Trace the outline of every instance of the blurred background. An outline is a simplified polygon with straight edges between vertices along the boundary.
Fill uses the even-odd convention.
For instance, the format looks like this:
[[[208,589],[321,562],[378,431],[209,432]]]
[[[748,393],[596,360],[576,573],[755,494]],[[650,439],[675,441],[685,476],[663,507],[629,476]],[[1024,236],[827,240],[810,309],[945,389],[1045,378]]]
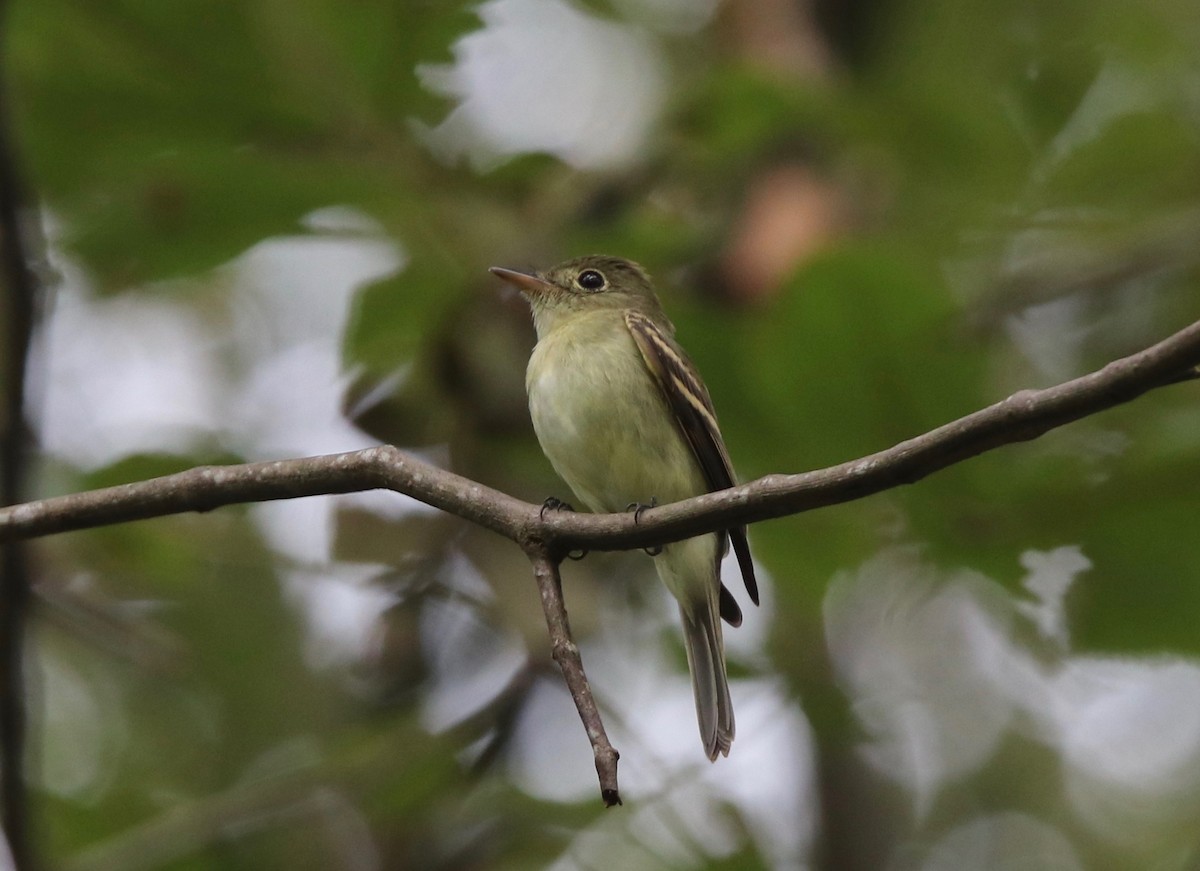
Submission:
[[[1200,15],[1193,0],[589,0],[352,0],[9,0],[2,77],[22,170],[39,209],[46,297],[33,341],[27,414],[35,433],[28,499],[135,480],[195,466],[342,451],[388,442],[531,502],[566,493],[532,438],[522,380],[533,337],[525,304],[486,273],[487,266],[543,267],[586,252],[621,255],[644,263],[711,391],[740,477],[815,469],[882,449],[1025,388],[1051,385],[1141,349],[1200,317]],[[765,589],[763,606],[726,634],[739,732],[730,757],[710,766],[701,750],[674,609],[643,554],[594,555],[565,565],[565,598],[620,763],[624,808],[602,809],[589,745],[552,661],[528,562],[511,543],[391,493],[372,493],[233,508],[52,537],[30,546],[37,610],[29,641],[33,840],[49,869],[175,869],[1157,869],[1200,867],[1200,535],[1200,395],[1185,384],[871,499],[754,526],[750,537]]]

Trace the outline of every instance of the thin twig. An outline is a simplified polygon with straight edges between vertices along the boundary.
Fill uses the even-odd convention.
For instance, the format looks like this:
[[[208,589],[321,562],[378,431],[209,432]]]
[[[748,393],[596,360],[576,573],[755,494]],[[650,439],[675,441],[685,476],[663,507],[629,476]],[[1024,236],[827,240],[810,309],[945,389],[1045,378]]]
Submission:
[[[603,801],[607,807],[621,804],[617,778],[618,753],[609,741],[587,679],[578,647],[572,637],[562,593],[558,562],[543,548],[535,548],[528,551],[539,592],[550,636],[553,657],[560,668],[592,747]]]
[[[194,511],[202,512],[229,505],[389,488],[474,522],[515,540],[524,524],[537,521],[537,508],[386,445],[359,451],[331,455],[228,466],[207,466],[148,480],[38,501],[0,509],[0,541],[33,537]]]

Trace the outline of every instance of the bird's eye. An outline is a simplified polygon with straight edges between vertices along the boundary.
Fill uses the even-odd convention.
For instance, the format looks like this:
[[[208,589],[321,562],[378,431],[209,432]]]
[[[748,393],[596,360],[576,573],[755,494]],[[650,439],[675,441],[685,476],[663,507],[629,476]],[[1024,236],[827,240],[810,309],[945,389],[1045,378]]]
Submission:
[[[605,277],[598,271],[589,269],[582,272],[578,277],[577,281],[579,286],[587,290],[594,291],[602,289],[606,283]]]

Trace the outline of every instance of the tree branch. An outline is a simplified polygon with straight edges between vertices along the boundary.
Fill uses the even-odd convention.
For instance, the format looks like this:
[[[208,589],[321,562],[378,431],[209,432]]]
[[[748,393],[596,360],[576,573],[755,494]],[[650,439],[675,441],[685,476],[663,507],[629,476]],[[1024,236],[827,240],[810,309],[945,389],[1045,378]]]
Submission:
[[[609,741],[585,673],[578,647],[572,637],[562,592],[558,561],[543,548],[528,551],[539,591],[552,645],[553,657],[559,666],[592,746],[603,801],[607,807],[621,804],[617,780],[618,753]]]
[[[138,482],[42,500],[0,509],[0,541],[33,537],[194,511],[203,512],[228,505],[383,489],[391,489],[481,525],[517,541],[531,520],[536,525],[538,508],[463,477],[431,465],[388,445],[347,453],[239,465],[198,467],[184,472]]]
[[[27,364],[39,287],[31,265],[22,210],[27,201],[18,169],[10,132],[7,93],[0,93],[0,280],[5,290],[0,320],[4,325],[0,395],[0,500],[9,503],[22,498],[29,436],[25,421]],[[26,700],[24,666],[24,642],[31,587],[25,550],[18,540],[0,544],[0,819],[15,868],[27,871],[35,866],[31,844],[26,769]],[[7,6],[0,0],[0,37],[6,36]]]
[[[644,510],[636,520],[632,513],[602,515],[568,512],[541,512],[541,506],[527,503],[386,445],[340,454],[239,465],[203,467],[148,480],[0,508],[0,542],[245,503],[388,488],[495,531],[525,548],[543,547],[556,559],[575,549],[624,550],[650,547],[729,527],[794,514],[849,501],[914,482],[965,459],[1008,444],[1032,440],[1056,428],[1132,400],[1153,389],[1195,379],[1200,362],[1200,325],[1198,321],[1150,348],[1111,363],[1097,371],[1050,388],[1021,391],[1000,402],[874,454],[828,468],[797,474],[773,474],[736,487]]]
[[[592,742],[605,803],[620,802],[616,784],[616,752],[607,741],[566,621],[557,564],[571,549],[618,550],[650,547],[741,524],[794,514],[863,497],[918,480],[965,459],[1007,444],[1034,439],[1060,426],[1130,401],[1153,389],[1196,379],[1200,362],[1200,321],[1150,348],[1111,363],[1092,373],[1047,389],[1022,391],[1000,402],[870,456],[818,471],[771,475],[740,486],[644,511],[638,519],[631,513],[603,515],[547,511],[463,477],[428,464],[389,445],[327,456],[220,467],[203,467],[155,479],[0,508],[0,542],[191,511],[206,511],[225,505],[384,488],[405,494],[496,532],[519,544],[532,560],[555,654]]]

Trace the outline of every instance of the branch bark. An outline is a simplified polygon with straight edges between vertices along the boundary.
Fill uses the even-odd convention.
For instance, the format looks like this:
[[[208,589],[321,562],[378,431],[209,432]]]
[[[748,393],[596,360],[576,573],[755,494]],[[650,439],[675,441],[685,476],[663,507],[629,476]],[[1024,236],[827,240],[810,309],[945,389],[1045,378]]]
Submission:
[[[860,498],[918,480],[965,459],[1008,444],[1034,439],[1060,426],[1132,400],[1155,388],[1200,378],[1200,321],[1155,345],[1074,380],[1041,390],[1028,390],[880,452],[830,468],[798,474],[774,474],[737,487],[633,514],[597,515],[547,511],[463,477],[428,464],[389,445],[343,454],[221,467],[202,467],[160,478],[0,508],[0,543],[189,511],[207,511],[224,505],[383,488],[394,490],[478,524],[514,541],[529,555],[541,594],[554,653],[592,743],[605,803],[617,804],[616,753],[607,739],[567,622],[557,564],[573,549],[618,550],[650,547],[745,523],[799,513]]]
[[[592,746],[603,801],[607,807],[621,804],[617,779],[617,764],[620,756],[608,739],[584,669],[578,647],[572,637],[562,591],[558,559],[553,558],[545,549],[533,548],[528,552],[539,591],[551,641],[553,657],[559,666]]]
[[[0,93],[0,282],[5,288],[0,321],[4,327],[0,413],[0,499],[7,503],[22,498],[29,436],[25,422],[27,364],[39,287],[31,265],[26,234],[31,222],[22,221],[27,200],[15,157],[8,116],[6,93]],[[35,865],[31,843],[26,770],[26,707],[24,643],[31,587],[25,549],[18,540],[0,543],[0,818],[15,869],[30,871]],[[7,6],[0,0],[0,37],[5,36]]]

